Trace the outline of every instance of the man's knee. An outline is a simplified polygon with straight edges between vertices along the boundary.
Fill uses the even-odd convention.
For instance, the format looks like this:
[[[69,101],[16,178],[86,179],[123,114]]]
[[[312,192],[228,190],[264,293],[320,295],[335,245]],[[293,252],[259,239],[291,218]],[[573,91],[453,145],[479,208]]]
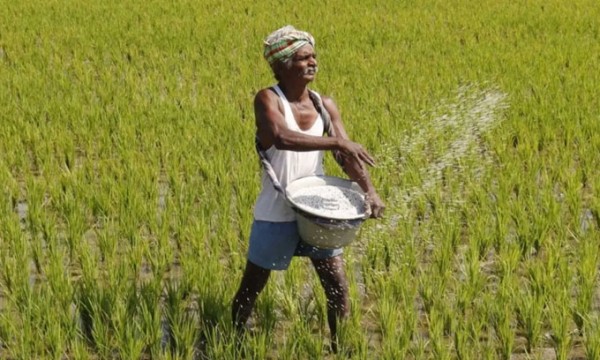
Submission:
[[[312,261],[315,268],[319,276],[323,281],[340,283],[345,282],[346,277],[345,276],[344,266],[342,257],[340,256],[333,257],[324,259],[313,259]]]
[[[332,258],[312,260],[328,299],[328,301],[337,303],[345,301],[348,295],[348,285],[345,274],[341,257],[332,257]]]
[[[242,302],[247,303],[253,303],[255,299],[264,288],[268,280],[271,271],[263,268],[248,261],[244,273],[237,293],[234,299],[234,303]]]

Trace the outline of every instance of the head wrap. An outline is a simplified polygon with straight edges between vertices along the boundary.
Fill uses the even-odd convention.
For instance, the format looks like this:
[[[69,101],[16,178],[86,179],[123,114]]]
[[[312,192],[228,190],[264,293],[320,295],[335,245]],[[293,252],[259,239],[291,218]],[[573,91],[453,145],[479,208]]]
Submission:
[[[292,25],[287,25],[271,33],[264,41],[264,56],[271,66],[277,61],[285,61],[289,59],[302,47],[309,44],[314,47],[315,43],[314,39],[310,33],[295,29]]]

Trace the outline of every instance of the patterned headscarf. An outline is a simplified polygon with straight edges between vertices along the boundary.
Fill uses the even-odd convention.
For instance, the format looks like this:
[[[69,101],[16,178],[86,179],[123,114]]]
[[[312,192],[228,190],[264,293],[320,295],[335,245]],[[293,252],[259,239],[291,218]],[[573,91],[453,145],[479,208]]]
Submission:
[[[264,41],[264,56],[271,66],[277,61],[285,61],[289,59],[302,47],[308,44],[315,46],[315,41],[310,33],[295,29],[292,25],[287,25],[271,33]]]

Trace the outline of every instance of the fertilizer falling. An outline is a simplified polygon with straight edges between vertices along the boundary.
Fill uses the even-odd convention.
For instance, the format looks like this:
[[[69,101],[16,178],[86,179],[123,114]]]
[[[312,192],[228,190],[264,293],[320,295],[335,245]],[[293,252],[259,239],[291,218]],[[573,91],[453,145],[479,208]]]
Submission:
[[[386,200],[388,207],[387,225],[377,225],[374,230],[382,230],[386,231],[397,226],[399,220],[404,216],[410,203],[431,193],[442,183],[444,171],[460,163],[460,159],[469,158],[474,159],[471,166],[470,171],[474,177],[480,176],[493,161],[481,141],[482,135],[494,128],[499,122],[498,112],[508,107],[506,94],[495,88],[480,89],[477,85],[459,87],[456,97],[453,102],[443,101],[432,113],[436,114],[430,122],[419,122],[419,129],[410,135],[404,136],[397,147],[391,144],[384,148],[383,160],[379,162],[379,167],[383,168],[390,167],[389,171],[397,172],[405,163],[409,162],[411,155],[430,144],[437,138],[446,138],[449,142],[444,153],[436,155],[429,165],[418,170],[423,181],[420,185],[392,191]],[[452,201],[460,202],[461,198]],[[401,156],[394,156],[398,152]]]

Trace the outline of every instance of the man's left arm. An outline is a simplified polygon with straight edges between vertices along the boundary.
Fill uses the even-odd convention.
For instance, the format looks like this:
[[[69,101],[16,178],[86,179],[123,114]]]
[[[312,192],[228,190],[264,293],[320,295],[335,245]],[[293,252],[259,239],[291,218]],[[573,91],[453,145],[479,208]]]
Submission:
[[[366,194],[371,213],[370,217],[377,218],[382,217],[385,207],[385,205],[377,193],[373,185],[365,163],[352,157],[348,157],[343,155],[343,169],[346,174],[361,187]],[[351,140],[346,132],[341,119],[340,113],[335,103],[331,98],[323,96],[322,98],[324,106],[330,115],[331,121],[336,137],[340,137],[347,140]]]

